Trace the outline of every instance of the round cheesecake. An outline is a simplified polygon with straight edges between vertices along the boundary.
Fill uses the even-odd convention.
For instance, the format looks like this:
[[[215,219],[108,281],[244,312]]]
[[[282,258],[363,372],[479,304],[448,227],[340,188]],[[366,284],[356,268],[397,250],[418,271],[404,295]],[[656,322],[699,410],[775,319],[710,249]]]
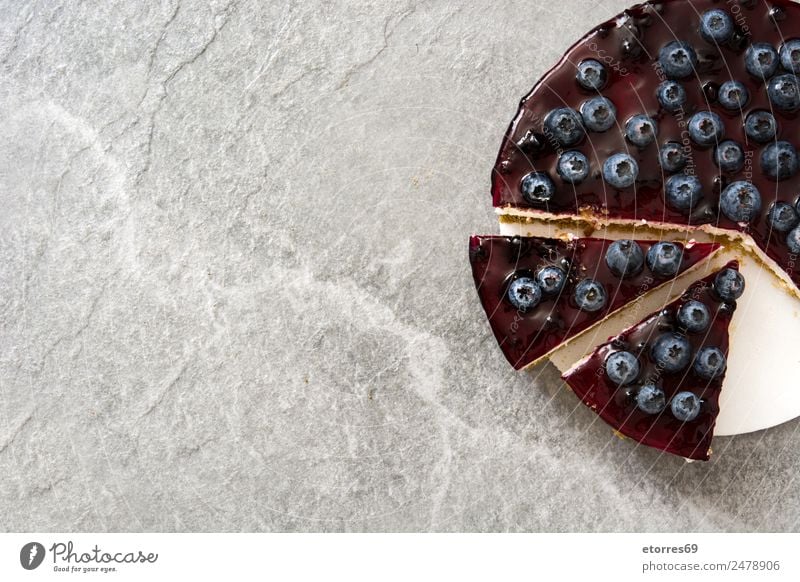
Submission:
[[[557,342],[526,348],[541,357],[511,361],[518,369],[546,358],[567,374],[609,339],[640,323],[641,317],[677,300],[694,282],[718,272],[733,260],[748,284],[729,319],[725,377],[720,379],[713,434],[737,434],[766,428],[800,416],[800,397],[791,380],[800,376],[800,359],[793,347],[800,344],[800,273],[796,267],[800,253],[800,118],[800,5],[784,0],[767,3],[745,1],[667,0],[636,5],[586,34],[524,97],[502,141],[492,175],[492,200],[499,218],[501,235],[510,239],[605,240],[606,248],[614,241],[671,241],[683,244],[719,244],[719,249],[705,260],[609,311]],[[486,311],[499,344],[511,362],[494,319],[503,308],[512,308],[507,293],[512,271],[494,291],[494,308]],[[523,312],[515,324],[519,328],[538,316]],[[487,288],[481,298],[485,309]]]

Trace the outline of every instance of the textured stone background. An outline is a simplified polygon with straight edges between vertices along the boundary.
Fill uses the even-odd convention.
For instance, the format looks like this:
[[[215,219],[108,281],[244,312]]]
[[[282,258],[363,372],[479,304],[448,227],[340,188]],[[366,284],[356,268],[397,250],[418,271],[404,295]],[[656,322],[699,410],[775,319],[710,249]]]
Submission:
[[[465,259],[468,234],[498,232],[488,197],[489,173],[503,133],[519,99],[572,42],[593,25],[617,13],[629,0],[459,3],[449,1],[179,2],[3,2],[0,9],[0,529],[13,530],[327,530],[798,530],[800,523],[798,421],[762,433],[716,440],[713,462],[690,464],[619,440],[565,389],[549,365],[527,373],[512,373],[497,350],[475,295]]]

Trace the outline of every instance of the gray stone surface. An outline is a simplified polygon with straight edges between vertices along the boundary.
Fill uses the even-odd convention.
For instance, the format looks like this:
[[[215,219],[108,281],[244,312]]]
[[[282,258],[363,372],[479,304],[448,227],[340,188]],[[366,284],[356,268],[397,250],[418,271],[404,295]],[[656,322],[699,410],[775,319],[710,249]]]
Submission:
[[[619,440],[566,390],[549,365],[524,374],[511,371],[495,345],[472,287],[465,249],[470,232],[497,233],[488,195],[489,173],[503,133],[520,97],[583,31],[621,10],[628,1],[492,2],[255,2],[3,2],[0,6],[0,455],[0,528],[7,530],[207,531],[798,530],[800,515],[798,421],[752,435],[716,439],[713,462],[689,464]]]

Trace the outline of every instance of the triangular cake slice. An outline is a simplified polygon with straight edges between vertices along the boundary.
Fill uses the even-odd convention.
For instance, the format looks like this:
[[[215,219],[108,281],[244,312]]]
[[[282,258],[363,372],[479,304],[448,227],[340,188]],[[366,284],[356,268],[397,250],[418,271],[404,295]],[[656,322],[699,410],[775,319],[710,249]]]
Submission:
[[[519,369],[536,363],[556,348],[593,326],[618,309],[644,295],[650,290],[669,282],[716,251],[720,246],[714,243],[634,241],[612,241],[601,239],[585,238],[566,241],[536,237],[476,236],[470,238],[469,257],[478,294],[500,348],[514,368]]]
[[[738,300],[746,285],[735,260],[719,271],[694,283],[676,300],[601,345],[564,374],[563,378],[578,397],[617,432],[642,444],[694,460],[709,460],[715,422],[719,412],[719,398],[726,369],[729,346],[729,326]]]

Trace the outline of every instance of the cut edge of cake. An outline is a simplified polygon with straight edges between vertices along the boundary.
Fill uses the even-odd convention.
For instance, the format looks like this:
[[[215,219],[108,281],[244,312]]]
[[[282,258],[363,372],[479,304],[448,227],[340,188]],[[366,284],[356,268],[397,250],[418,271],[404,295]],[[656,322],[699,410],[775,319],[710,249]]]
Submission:
[[[537,211],[533,212],[508,207],[496,209],[502,233],[521,236],[544,236],[568,240],[575,237],[588,237],[616,239],[623,238],[636,238],[642,240],[670,240],[675,241],[694,240],[698,242],[717,242],[729,247],[734,246],[739,248],[741,252],[752,255],[780,280],[785,291],[800,299],[800,289],[781,267],[758,246],[750,236],[745,233],[719,228],[709,225],[687,226],[646,220],[612,219],[604,218],[588,211],[579,215],[559,215]]]

